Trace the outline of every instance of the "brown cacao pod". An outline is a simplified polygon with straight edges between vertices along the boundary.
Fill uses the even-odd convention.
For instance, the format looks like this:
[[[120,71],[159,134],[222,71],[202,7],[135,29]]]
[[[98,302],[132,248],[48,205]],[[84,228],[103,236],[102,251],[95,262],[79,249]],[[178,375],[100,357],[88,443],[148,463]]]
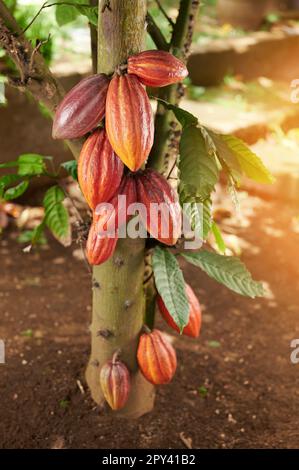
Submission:
[[[129,57],[128,62],[128,74],[135,74],[144,85],[154,87],[161,87],[176,83],[187,77],[188,73],[187,69],[184,63],[168,52],[156,50],[148,50]]]
[[[93,130],[104,117],[105,113],[105,108],[106,98],[109,82],[109,78],[103,74],[96,74],[82,80],[66,94],[56,111],[53,124],[52,135],[54,139],[73,139],[78,138]]]
[[[111,81],[108,90],[106,104],[106,128],[109,140],[115,152],[127,167],[132,171],[136,171],[140,168],[147,158],[153,144],[154,134],[154,125],[153,114],[149,99],[144,88],[135,75],[126,74],[121,76],[115,75]]]
[[[192,289],[187,283],[186,285],[186,294],[188,299],[189,305],[189,320],[183,331],[183,334],[194,338],[198,337],[200,332],[202,320],[202,315],[200,306],[199,302]],[[161,296],[159,294],[157,297],[157,304],[160,312],[167,323],[170,327],[178,332],[180,332],[179,328],[174,321],[172,317],[167,309]]]
[[[101,369],[100,376],[100,382],[101,386],[104,396],[110,407],[114,410],[118,410],[124,407],[128,399],[130,390],[130,374],[128,369],[125,364],[118,360],[113,359],[112,361],[108,361]]]
[[[127,214],[129,206],[137,202],[136,184],[134,175],[128,174],[124,176],[118,191],[109,202],[110,206],[106,208],[99,206],[95,213],[97,216],[97,229],[99,234],[103,233],[107,233],[111,234],[116,233],[119,228],[128,221],[131,216]],[[121,199],[122,195],[125,199]]]
[[[94,216],[94,219],[90,228],[86,246],[86,253],[88,261],[91,265],[99,265],[103,263],[110,258],[113,254],[115,250],[117,242],[117,237],[112,238],[105,236],[101,237],[97,232],[96,223],[96,216]]]
[[[170,246],[175,244],[181,233],[181,210],[176,193],[168,183],[166,179],[156,171],[152,169],[147,169],[136,176],[137,196],[138,202],[143,203],[146,209],[146,214],[140,211],[140,217],[147,230],[153,237]]]
[[[156,385],[169,383],[172,379],[175,373],[177,365],[176,353],[174,349],[159,330],[155,329],[150,333],[145,333],[141,335],[139,342],[137,353],[137,358],[140,369],[142,373],[148,381]]]
[[[90,208],[94,210],[99,203],[109,201],[117,191],[120,185],[122,178],[124,169],[124,165],[114,152],[111,146],[106,133],[104,129],[96,129],[88,138],[83,145],[78,162],[78,179],[83,194]]]

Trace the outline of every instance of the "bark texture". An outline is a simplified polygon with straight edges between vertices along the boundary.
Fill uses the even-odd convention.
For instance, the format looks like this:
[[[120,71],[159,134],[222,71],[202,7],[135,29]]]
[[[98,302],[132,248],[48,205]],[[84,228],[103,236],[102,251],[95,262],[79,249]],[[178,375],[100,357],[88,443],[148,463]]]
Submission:
[[[99,380],[100,368],[107,360],[111,359],[115,352],[120,348],[120,359],[127,364],[131,372],[132,386],[128,402],[124,408],[113,414],[124,417],[136,418],[152,410],[154,402],[154,387],[145,380],[138,369],[136,358],[137,345],[145,314],[145,296],[143,286],[145,241],[141,239],[133,240],[128,238],[119,240],[116,250],[112,258],[102,265],[93,268],[93,308],[91,329],[92,343],[90,360],[86,372],[86,377],[93,399],[99,404],[103,403],[104,399]],[[109,74],[113,73],[115,67],[124,62],[130,54],[142,51],[145,31],[146,0],[113,0],[109,2],[100,0],[99,7],[98,54],[98,71]]]

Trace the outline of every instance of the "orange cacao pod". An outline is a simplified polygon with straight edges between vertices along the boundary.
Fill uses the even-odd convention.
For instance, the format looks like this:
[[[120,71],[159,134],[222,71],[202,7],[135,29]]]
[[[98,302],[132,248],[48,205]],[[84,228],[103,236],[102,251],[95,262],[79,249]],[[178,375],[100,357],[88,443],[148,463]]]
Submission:
[[[189,320],[183,331],[183,334],[195,338],[199,336],[200,331],[201,327],[202,317],[201,310],[199,302],[192,289],[187,283],[186,286],[186,292],[189,304]],[[159,310],[165,320],[170,327],[178,332],[180,332],[179,328],[174,321],[172,317],[166,307],[163,300],[159,294],[157,297],[157,302]]]
[[[78,179],[83,194],[87,202],[91,209],[95,209],[99,203],[109,201],[117,191],[120,185],[124,169],[124,165],[114,152],[111,146],[104,129],[96,129],[88,138],[83,145],[78,162]]]
[[[148,381],[156,385],[169,383],[172,379],[175,373],[177,365],[176,353],[174,349],[159,330],[155,329],[150,333],[145,333],[141,335],[139,342],[137,353],[137,358],[140,369],[142,373]]]
[[[153,144],[154,134],[154,126],[153,115],[149,99],[144,88],[141,84],[136,76],[127,74],[122,76],[116,75],[111,80],[108,90],[106,104],[106,128],[109,140],[115,152],[127,167],[132,171],[136,171],[140,168],[147,158]]]
[[[95,128],[100,121],[104,118],[106,98],[109,82],[109,78],[103,74],[96,74],[82,80],[66,94],[56,111],[53,124],[52,135],[54,139],[72,139],[81,137]]]
[[[103,263],[110,258],[113,254],[115,250],[117,242],[117,237],[112,238],[105,236],[101,237],[97,232],[96,223],[96,218],[94,215],[94,219],[90,228],[87,241],[86,248],[86,253],[88,261],[91,265],[99,265]]]
[[[143,203],[146,209],[146,214],[140,211],[140,217],[147,230],[153,237],[170,246],[175,244],[181,233],[181,210],[176,193],[168,183],[166,179],[156,171],[152,169],[146,169],[145,171],[137,175],[136,180],[138,202]]]
[[[104,233],[114,234],[120,227],[127,222],[130,217],[127,213],[130,204],[134,204],[137,200],[136,185],[135,178],[131,173],[124,176],[118,191],[109,202],[110,206],[101,208],[100,204],[95,212],[97,216],[97,229],[99,234]]]
[[[148,50],[129,57],[128,62],[128,74],[135,74],[144,85],[155,87],[161,87],[176,83],[187,77],[188,73],[187,69],[184,63],[168,52],[156,50]]]
[[[130,374],[128,369],[125,364],[120,361],[116,359],[111,360],[113,361],[109,361],[101,367],[100,378],[100,382],[101,386],[104,396],[110,407],[114,410],[118,410],[124,407],[128,399],[129,394],[130,390]]]

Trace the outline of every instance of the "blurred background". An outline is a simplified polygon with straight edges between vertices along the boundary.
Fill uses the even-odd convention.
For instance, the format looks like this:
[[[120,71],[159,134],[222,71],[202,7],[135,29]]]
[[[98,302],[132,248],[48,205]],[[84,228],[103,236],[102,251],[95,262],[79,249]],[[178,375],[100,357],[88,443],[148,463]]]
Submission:
[[[233,134],[243,139],[261,158],[276,178],[274,185],[266,186],[244,180],[237,195],[231,195],[223,181],[214,194],[214,218],[221,230],[221,240],[211,237],[209,244],[221,253],[240,255],[255,277],[263,281],[267,292],[266,299],[251,300],[239,297],[192,268],[183,265],[186,279],[198,294],[203,310],[203,331],[199,342],[171,336],[178,350],[180,368],[173,383],[166,388],[159,389],[155,411],[135,423],[117,423],[91,403],[84,381],[84,367],[89,354],[90,278],[74,231],[72,244],[65,249],[47,232],[29,254],[26,250],[33,230],[43,218],[42,197],[50,182],[44,177],[36,179],[17,201],[0,201],[0,254],[1,266],[0,291],[0,336],[6,343],[7,364],[0,367],[0,382],[3,398],[0,404],[0,447],[101,447],[106,448],[147,447],[298,447],[299,367],[290,363],[290,341],[299,336],[298,310],[299,306],[298,257],[299,221],[299,0],[203,0],[194,36],[185,96],[180,105],[199,118],[200,122],[220,132]],[[86,18],[73,12],[66,19],[65,12],[54,7],[43,10],[26,32],[31,41],[43,40],[42,52],[53,72],[68,89],[92,71],[89,25]],[[31,97],[5,85],[5,101],[0,107],[0,163],[14,161],[23,153],[33,153],[54,157],[55,166],[72,158],[65,145],[51,139],[51,118],[43,107],[34,102]],[[39,0],[6,0],[23,29],[27,26],[42,5]],[[171,31],[155,0],[150,0],[148,9],[168,38]],[[65,182],[79,212],[86,208],[76,183],[67,178]],[[0,80],[15,68],[0,49]],[[178,0],[163,0],[163,5],[171,19],[177,14]],[[77,219],[73,204],[67,200],[74,224]],[[146,48],[155,47],[148,35]]]

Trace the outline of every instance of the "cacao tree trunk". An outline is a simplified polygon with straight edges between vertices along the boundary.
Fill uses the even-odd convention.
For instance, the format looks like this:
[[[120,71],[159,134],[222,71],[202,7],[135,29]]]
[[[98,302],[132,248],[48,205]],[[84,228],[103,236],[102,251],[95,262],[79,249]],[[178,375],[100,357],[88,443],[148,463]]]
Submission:
[[[104,400],[99,381],[100,368],[108,360],[112,358],[114,352],[120,349],[120,359],[127,364],[131,372],[132,384],[129,400],[124,408],[115,414],[124,417],[136,418],[152,410],[154,402],[154,387],[145,380],[138,369],[136,358],[137,345],[145,314],[145,296],[143,288],[145,241],[141,239],[133,240],[128,238],[119,240],[114,256],[102,265],[93,268],[93,307],[91,329],[92,342],[90,359],[86,371],[86,378],[93,398],[98,404],[102,404]],[[145,31],[146,0],[99,0],[98,58],[98,71],[111,74],[117,65],[125,61],[130,54],[142,51]]]

